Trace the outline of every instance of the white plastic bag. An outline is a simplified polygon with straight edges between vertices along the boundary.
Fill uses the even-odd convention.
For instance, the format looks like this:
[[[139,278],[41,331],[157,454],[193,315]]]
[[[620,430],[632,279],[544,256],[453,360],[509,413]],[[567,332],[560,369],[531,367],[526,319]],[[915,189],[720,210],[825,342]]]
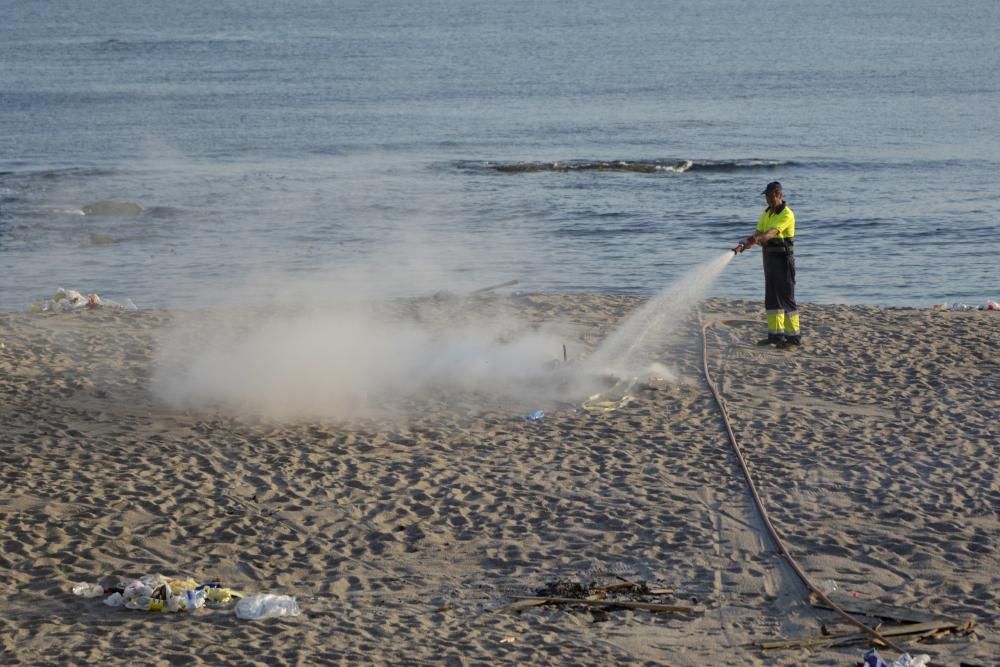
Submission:
[[[93,584],[85,582],[79,582],[73,586],[72,592],[76,595],[87,598],[94,598],[104,596],[104,590],[102,586],[98,584]]]
[[[104,599],[104,604],[110,607],[121,607],[125,605],[125,601],[121,593],[115,592]]]
[[[891,663],[887,662],[881,657],[876,649],[870,649],[864,654],[863,659],[865,667],[925,667],[930,660],[930,656],[926,654],[920,654],[913,658],[908,652],[901,655]]]
[[[241,599],[236,605],[236,614],[239,618],[252,620],[288,616],[296,616],[300,614],[300,610],[294,597],[282,595],[262,594],[256,594]]]

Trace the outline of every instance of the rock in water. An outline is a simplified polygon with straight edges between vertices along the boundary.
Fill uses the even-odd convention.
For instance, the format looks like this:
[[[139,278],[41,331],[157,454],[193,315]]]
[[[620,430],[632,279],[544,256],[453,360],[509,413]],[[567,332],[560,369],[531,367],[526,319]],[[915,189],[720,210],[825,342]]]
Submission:
[[[107,200],[103,200],[86,205],[82,209],[85,215],[98,216],[114,216],[125,217],[141,215],[145,209],[139,204],[131,202],[120,202]]]

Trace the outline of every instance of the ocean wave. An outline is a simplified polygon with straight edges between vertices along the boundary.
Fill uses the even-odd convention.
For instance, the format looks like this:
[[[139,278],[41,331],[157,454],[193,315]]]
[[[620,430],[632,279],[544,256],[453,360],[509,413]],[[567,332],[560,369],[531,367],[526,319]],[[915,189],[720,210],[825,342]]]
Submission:
[[[728,172],[772,170],[796,165],[790,161],[749,159],[745,160],[576,160],[543,162],[498,162],[488,161],[479,163],[469,162],[459,163],[463,167],[478,167],[498,172],[511,174],[549,172],[600,171],[646,173],[685,173],[693,171],[716,172]]]

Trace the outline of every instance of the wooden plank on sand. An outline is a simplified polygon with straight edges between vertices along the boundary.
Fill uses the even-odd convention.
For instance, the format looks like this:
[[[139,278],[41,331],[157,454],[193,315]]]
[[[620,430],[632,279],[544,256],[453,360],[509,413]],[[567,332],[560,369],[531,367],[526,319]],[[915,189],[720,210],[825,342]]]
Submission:
[[[885,604],[877,601],[854,598],[849,595],[835,593],[828,595],[829,599],[845,611],[851,613],[903,622],[918,623],[938,622],[959,625],[961,620],[929,612]],[[827,609],[833,609],[814,594],[810,600],[812,606]]]
[[[493,613],[516,612],[529,608],[540,606],[546,604],[546,598],[528,598],[526,599],[520,599],[510,604],[492,611]]]
[[[866,633],[848,633],[794,640],[783,640],[771,642],[762,642],[755,644],[764,650],[775,650],[809,648],[844,645],[854,643],[871,641],[871,636]],[[884,637],[902,636],[918,634],[923,635],[931,634],[935,635],[943,631],[954,632],[964,634],[970,631],[974,624],[973,620],[961,624],[951,623],[933,622],[909,624],[888,627],[882,626],[877,629],[878,633]]]

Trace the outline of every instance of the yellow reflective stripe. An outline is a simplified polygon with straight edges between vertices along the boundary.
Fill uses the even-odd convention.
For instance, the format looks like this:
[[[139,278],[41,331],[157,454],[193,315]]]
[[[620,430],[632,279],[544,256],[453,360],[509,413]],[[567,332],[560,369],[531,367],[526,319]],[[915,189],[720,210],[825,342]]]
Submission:
[[[798,335],[800,331],[799,316],[797,312],[793,312],[791,313],[787,313],[784,324],[784,333],[791,335]]]
[[[785,317],[783,312],[779,311],[779,312],[767,315],[768,327],[769,333],[781,333],[784,331],[785,323]]]

